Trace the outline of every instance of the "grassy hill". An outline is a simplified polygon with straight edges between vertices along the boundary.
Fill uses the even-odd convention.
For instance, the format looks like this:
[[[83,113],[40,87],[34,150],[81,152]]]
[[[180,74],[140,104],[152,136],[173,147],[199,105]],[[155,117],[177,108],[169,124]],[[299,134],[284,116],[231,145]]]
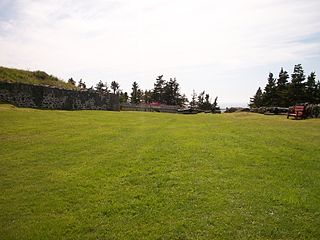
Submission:
[[[29,71],[10,68],[2,67],[0,65],[0,81],[7,82],[15,82],[28,84],[45,85],[68,89],[76,89],[78,88],[73,85],[65,82],[57,78],[42,71]]]
[[[320,239],[320,120],[314,119],[297,121],[287,120],[285,116],[267,116],[249,113],[241,113],[214,115],[210,114],[187,115],[133,112],[81,111],[53,111],[15,108],[9,105],[0,105],[0,233],[1,239]]]

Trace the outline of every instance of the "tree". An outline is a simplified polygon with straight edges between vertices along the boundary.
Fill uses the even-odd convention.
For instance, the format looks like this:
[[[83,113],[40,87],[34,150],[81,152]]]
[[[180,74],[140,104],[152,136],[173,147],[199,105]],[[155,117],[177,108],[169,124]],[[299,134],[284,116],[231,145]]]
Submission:
[[[274,106],[276,103],[276,81],[273,76],[273,73],[269,72],[268,82],[264,90],[263,98],[263,105],[266,106]]]
[[[109,87],[107,82],[105,82],[104,85],[105,89],[103,90],[107,93],[110,93]]]
[[[306,101],[310,103],[317,103],[317,89],[316,76],[315,72],[311,72],[309,76],[307,78],[306,87],[305,92],[306,90]]]
[[[85,82],[82,81],[82,79],[80,79],[78,85],[78,87],[82,89],[86,89],[86,85]]]
[[[248,105],[252,108],[257,108],[261,107],[263,103],[262,100],[263,102],[262,96],[263,98],[263,94],[261,88],[259,87],[256,93],[253,98],[252,97],[250,104]]]
[[[111,84],[111,89],[112,89],[114,94],[115,94],[117,90],[118,90],[120,86],[118,82],[114,81],[112,81]]]
[[[163,103],[167,104],[168,105],[179,105],[183,104],[183,101],[182,96],[180,93],[180,88],[176,78],[170,78],[170,80],[164,83],[163,94]]]
[[[181,96],[177,105],[181,107],[182,105],[183,107],[186,103],[190,102],[189,101],[185,94],[181,94]]]
[[[119,98],[119,102],[122,103],[127,103],[128,101],[128,93],[126,92],[122,93],[124,92],[120,91]]]
[[[210,95],[209,94],[205,94],[205,100],[203,106],[203,110],[211,110],[212,109],[212,105],[210,99]]]
[[[68,83],[74,85],[75,86],[76,85],[76,81],[71,77],[68,81]]]
[[[213,113],[215,110],[219,110],[220,108],[218,106],[218,101],[217,103],[218,97],[216,97],[213,104],[212,105],[212,109]]]
[[[196,109],[197,107],[197,95],[194,89],[193,92],[192,97],[190,103],[190,108],[192,109]]]
[[[304,84],[305,78],[304,71],[301,65],[302,64],[298,64],[294,66],[294,70],[291,76],[291,82],[289,85],[288,91],[289,103],[290,105],[294,105],[298,103],[302,103],[306,100],[304,88],[305,88],[305,82]]]
[[[102,81],[100,80],[96,85],[95,89],[97,89],[95,90],[101,93],[104,92],[104,85]]]
[[[161,75],[156,78],[156,83],[154,84],[153,95],[152,100],[155,102],[164,103],[164,98],[163,94],[164,92],[165,80],[163,79],[163,75]]]
[[[202,91],[198,96],[198,103],[197,101],[198,105],[198,108],[202,110],[204,110],[204,105],[205,95],[205,91]]]
[[[143,99],[145,103],[151,103],[152,101],[152,91],[150,90],[145,90],[144,92]]]
[[[81,78],[78,83],[78,87],[81,88],[82,88],[82,87],[83,82]]]
[[[289,106],[288,99],[288,84],[289,74],[281,68],[277,82],[276,91],[276,104],[274,105],[281,107],[287,107]]]
[[[315,93],[316,96],[316,103],[320,103],[320,81],[318,81],[316,87],[316,92],[315,90],[316,94]]]
[[[202,91],[198,96],[198,100],[197,105],[199,109],[204,110],[212,110],[213,108],[213,104],[211,104],[210,99],[210,95],[205,93],[205,91]],[[217,98],[216,96],[215,103],[216,105],[217,103]]]
[[[292,72],[291,77],[291,82],[288,82],[289,77],[288,73],[281,68],[279,75],[279,79],[275,80],[272,73],[269,73],[268,82],[262,94],[262,99],[260,104],[261,89],[258,90],[255,96],[251,98],[249,106],[251,107],[268,106],[275,106],[286,107],[307,102],[312,103],[320,103],[320,83],[316,81],[316,76],[315,72],[311,72],[307,78],[307,82],[301,63],[294,66],[293,74]]]
[[[137,82],[133,82],[132,88],[131,99],[131,103],[135,104],[139,104],[141,102],[143,93],[139,87]]]

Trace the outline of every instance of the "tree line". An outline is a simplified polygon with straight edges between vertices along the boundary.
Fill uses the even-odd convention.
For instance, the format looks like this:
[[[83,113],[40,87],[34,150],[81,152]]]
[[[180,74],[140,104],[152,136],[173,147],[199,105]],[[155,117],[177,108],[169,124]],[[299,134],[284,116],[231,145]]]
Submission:
[[[180,85],[175,78],[170,78],[169,80],[165,80],[162,74],[156,78],[153,89],[149,90],[142,90],[139,85],[136,81],[132,83],[131,93],[125,92],[120,89],[120,85],[117,81],[112,81],[110,85],[106,82],[104,83],[100,80],[95,86],[88,89],[102,93],[108,93],[112,92],[115,94],[119,94],[120,103],[124,103],[139,104],[144,103],[148,104],[153,103],[178,106],[182,107],[189,103],[189,107],[194,109],[209,110],[213,110],[217,109],[217,96],[212,104],[210,95],[203,91],[198,95],[193,90],[192,99],[190,102],[189,101],[185,94],[181,93]],[[77,85],[77,83],[71,77],[67,82],[79,87],[81,89],[87,89],[85,82],[83,82],[81,78]]]
[[[253,98],[251,98],[249,106],[253,108],[264,107],[287,107],[295,105],[301,103],[310,103],[314,104],[320,102],[320,82],[316,80],[316,76],[315,72],[311,72],[306,78],[303,68],[301,64],[294,65],[293,73],[291,75],[291,80],[287,71],[285,71],[282,67],[279,73],[278,78],[275,78],[273,73],[270,72],[268,78],[266,86],[263,90],[259,87],[255,94]]]

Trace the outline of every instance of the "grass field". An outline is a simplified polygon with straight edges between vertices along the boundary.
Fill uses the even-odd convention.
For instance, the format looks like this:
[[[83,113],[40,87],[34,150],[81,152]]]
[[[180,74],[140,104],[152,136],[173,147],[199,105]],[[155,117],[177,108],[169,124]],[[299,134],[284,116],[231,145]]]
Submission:
[[[2,104],[0,108],[0,191],[0,239],[215,239],[320,239],[320,119],[288,120],[283,116],[268,116],[244,113],[214,115],[210,114],[184,115],[157,113],[89,111],[53,111],[22,109]]]

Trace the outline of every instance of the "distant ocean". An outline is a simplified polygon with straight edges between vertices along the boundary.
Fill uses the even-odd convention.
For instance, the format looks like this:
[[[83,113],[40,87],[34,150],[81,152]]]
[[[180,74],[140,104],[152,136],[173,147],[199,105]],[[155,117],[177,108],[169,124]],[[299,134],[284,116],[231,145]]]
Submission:
[[[234,102],[232,103],[218,103],[219,107],[222,109],[224,109],[228,107],[228,108],[233,107],[248,107],[248,103],[238,102]]]

